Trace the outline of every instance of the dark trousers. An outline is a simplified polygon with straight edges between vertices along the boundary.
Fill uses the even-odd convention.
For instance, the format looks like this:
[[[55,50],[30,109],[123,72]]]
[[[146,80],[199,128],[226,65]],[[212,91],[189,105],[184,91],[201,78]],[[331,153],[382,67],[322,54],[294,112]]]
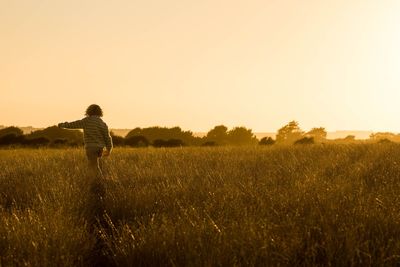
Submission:
[[[105,207],[104,204],[105,193],[105,188],[102,170],[102,166],[101,157],[103,148],[93,147],[86,147],[86,154],[88,161],[88,168],[89,166],[88,175],[88,179],[90,190],[88,197],[88,201],[87,206],[88,210],[88,214],[87,214],[90,225],[94,225],[97,220],[102,220]]]
[[[96,207],[104,200],[105,194],[105,188],[102,169],[102,164],[101,157],[103,148],[93,147],[86,147],[86,153],[88,161],[88,168],[89,166],[88,175],[88,181],[90,184],[90,193],[92,200],[89,202],[96,203]]]
[[[88,161],[89,169],[91,173],[91,175],[96,176],[99,178],[101,178],[103,176],[102,171],[102,166],[101,157],[103,149],[104,148],[94,147],[87,147],[86,149],[86,153]]]

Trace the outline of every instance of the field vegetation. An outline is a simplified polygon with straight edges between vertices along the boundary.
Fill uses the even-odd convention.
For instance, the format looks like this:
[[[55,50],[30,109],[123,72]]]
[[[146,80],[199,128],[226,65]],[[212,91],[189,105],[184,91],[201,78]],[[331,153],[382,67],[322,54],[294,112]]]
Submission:
[[[100,265],[99,259],[111,266],[376,266],[399,266],[400,260],[400,145],[392,143],[376,144],[226,147],[142,148],[117,148],[112,155],[104,160],[105,179],[103,183],[106,192],[102,207],[105,211],[101,218],[89,218],[91,209],[96,205],[90,197],[86,160],[82,149],[0,149],[0,266],[81,266]]]

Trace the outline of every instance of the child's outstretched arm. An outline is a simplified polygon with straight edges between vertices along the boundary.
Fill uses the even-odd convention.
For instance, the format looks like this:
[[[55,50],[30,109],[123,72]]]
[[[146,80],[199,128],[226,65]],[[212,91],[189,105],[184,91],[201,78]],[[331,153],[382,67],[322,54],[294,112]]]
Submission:
[[[58,127],[62,128],[75,129],[83,129],[84,127],[84,119],[80,120],[74,121],[72,122],[68,122],[60,123],[59,122]]]

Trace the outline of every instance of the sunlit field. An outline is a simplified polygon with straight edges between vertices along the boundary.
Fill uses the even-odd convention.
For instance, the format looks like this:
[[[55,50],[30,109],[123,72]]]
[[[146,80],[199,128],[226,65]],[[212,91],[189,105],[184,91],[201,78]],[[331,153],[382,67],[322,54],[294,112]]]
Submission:
[[[0,266],[90,266],[103,257],[110,266],[305,266],[315,265],[328,266],[394,266],[400,264],[400,144],[369,144],[365,145],[319,145],[280,147],[235,147],[152,149],[115,149],[110,157],[105,159],[105,185],[104,216],[93,225],[87,213],[95,203],[90,203],[86,161],[83,149],[32,149],[0,150]],[[99,255],[99,241],[103,244]]]

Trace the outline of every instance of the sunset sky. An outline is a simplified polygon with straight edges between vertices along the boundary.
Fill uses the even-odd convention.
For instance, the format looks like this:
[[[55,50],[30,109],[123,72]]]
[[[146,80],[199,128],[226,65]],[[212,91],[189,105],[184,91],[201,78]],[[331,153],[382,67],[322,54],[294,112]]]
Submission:
[[[216,125],[245,126],[256,131],[275,131],[291,120],[297,120],[304,131],[321,125],[329,130],[364,130],[400,132],[400,0],[262,0],[258,1],[212,0],[193,1],[187,0],[104,1],[94,0],[0,0],[0,125],[10,125],[44,127],[81,118],[87,106],[95,102],[103,107],[106,121],[111,128],[129,128],[155,126],[179,126],[186,130],[206,131]]]

